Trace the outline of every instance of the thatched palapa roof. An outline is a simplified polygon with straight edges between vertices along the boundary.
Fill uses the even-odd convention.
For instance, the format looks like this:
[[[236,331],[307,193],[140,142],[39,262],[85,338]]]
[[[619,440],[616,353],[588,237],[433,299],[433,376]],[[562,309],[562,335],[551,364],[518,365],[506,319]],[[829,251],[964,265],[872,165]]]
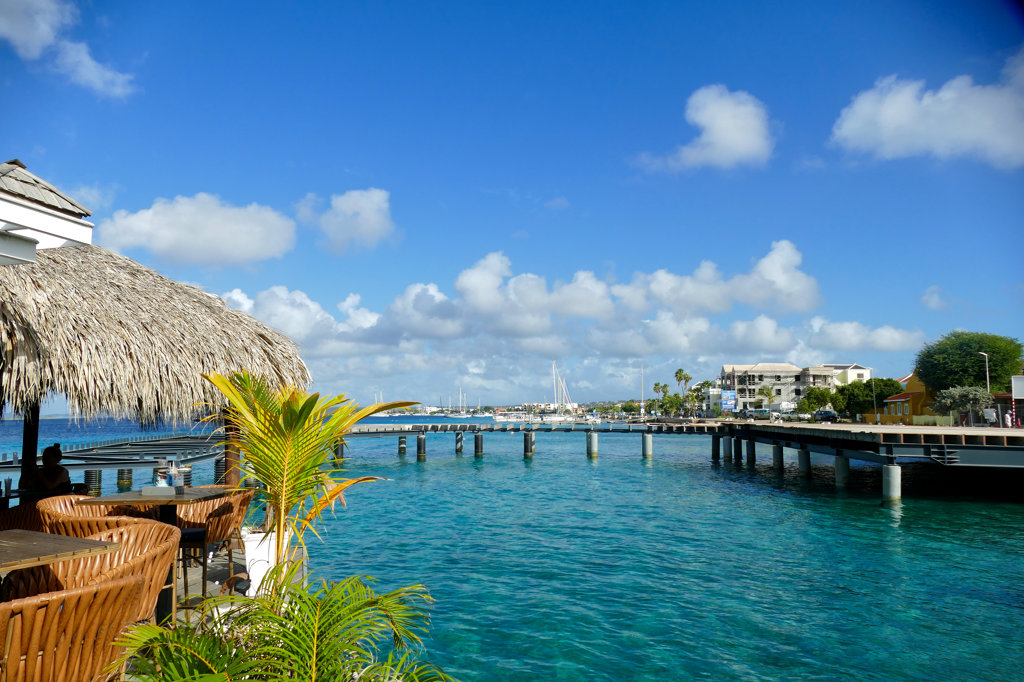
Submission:
[[[0,267],[0,361],[0,399],[19,413],[51,393],[65,395],[72,413],[87,416],[110,414],[151,422],[163,419],[175,422],[189,421],[197,414],[199,404],[223,404],[220,394],[200,376],[206,372],[226,373],[244,369],[282,384],[307,385],[311,378],[292,340],[196,287],[172,281],[129,259],[93,244],[42,250],[33,264]]]

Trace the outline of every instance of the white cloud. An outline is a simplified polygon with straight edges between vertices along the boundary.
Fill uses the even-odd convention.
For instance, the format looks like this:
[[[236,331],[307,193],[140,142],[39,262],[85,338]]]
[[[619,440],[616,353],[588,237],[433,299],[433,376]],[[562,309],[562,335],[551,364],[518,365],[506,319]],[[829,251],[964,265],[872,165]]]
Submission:
[[[1024,166],[1024,48],[1006,62],[1001,83],[994,85],[976,85],[969,75],[956,76],[937,90],[925,90],[925,81],[903,80],[894,75],[879,79],[873,88],[859,93],[840,114],[833,128],[832,141],[849,150],[868,153],[885,160],[924,155],[945,159],[956,157],[977,157],[999,168],[1009,169]]]
[[[738,300],[755,305],[773,304],[783,311],[807,311],[816,307],[820,301],[820,294],[816,279],[798,269],[802,262],[802,255],[789,240],[780,240],[772,243],[770,252],[756,264],[749,274],[736,276],[730,283],[731,294]]]
[[[570,202],[565,197],[559,196],[551,199],[545,202],[544,205],[548,209],[557,211],[564,210],[570,207]]]
[[[830,322],[821,317],[814,317],[809,322],[810,333],[808,341],[809,345],[816,348],[834,350],[870,350],[891,351],[912,350],[920,347],[926,341],[923,332],[900,329],[887,325],[875,328],[854,321]]]
[[[687,122],[701,129],[700,136],[666,156],[640,155],[638,164],[650,172],[667,171],[676,172],[689,168],[707,166],[730,168],[743,165],[762,166],[770,159],[775,144],[769,129],[769,117],[767,109],[761,101],[745,91],[730,92],[723,84],[701,87],[688,98],[685,115]]]
[[[60,38],[65,30],[76,24],[79,18],[78,11],[72,4],[58,0],[6,0],[0,3],[0,38],[9,41],[21,59],[32,61],[40,59],[49,54],[52,58],[52,68],[67,77],[74,83],[104,96],[122,98],[134,92],[133,75],[119,72],[108,66],[98,63],[92,56],[87,44]]]
[[[928,287],[920,298],[920,302],[926,307],[934,311],[946,309],[949,305],[948,301],[943,298],[941,288],[937,285],[932,285]]]
[[[133,213],[123,210],[116,211],[111,219],[105,220],[98,226],[97,242],[114,250],[142,247],[175,263],[225,265],[237,265],[281,256],[293,247],[295,236],[295,222],[269,207],[254,203],[243,207],[227,204],[215,195],[200,193],[192,197],[177,196],[172,200],[160,198],[149,208]]]
[[[339,254],[352,246],[372,247],[395,234],[395,225],[390,215],[389,192],[381,189],[371,188],[364,190],[352,190],[340,195],[332,195],[329,209],[318,217],[317,222],[328,238],[332,249]],[[308,215],[310,209],[309,205],[311,198],[307,195],[300,207],[300,214]]]
[[[591,270],[578,270],[567,280],[549,284],[545,278],[531,272],[516,272],[510,259],[501,252],[489,253],[458,274],[449,293],[441,283],[413,282],[377,308],[364,307],[358,293],[347,294],[334,315],[304,292],[275,286],[251,297],[237,289],[223,295],[232,307],[245,310],[296,339],[317,381],[344,383],[356,376],[367,392],[383,390],[391,396],[433,401],[462,384],[465,390],[487,391],[483,403],[541,398],[550,381],[550,360],[557,360],[562,374],[574,377],[569,389],[575,399],[622,397],[608,392],[638,385],[640,360],[648,366],[648,382],[669,380],[679,365],[698,378],[713,377],[722,363],[781,359],[803,366],[833,359],[836,351],[906,352],[921,347],[923,334],[889,325],[874,327],[855,321],[833,322],[819,316],[784,323],[769,314],[769,309],[803,312],[820,300],[817,281],[800,270],[801,254],[791,242],[779,241],[747,271],[727,278],[712,261],[704,261],[688,276],[662,270],[636,273],[627,285],[598,280]],[[728,310],[740,302],[754,311],[740,320]],[[343,390],[341,385],[322,389]]]
[[[703,261],[692,275],[677,275],[660,269],[648,277],[634,277],[633,283],[627,287],[613,287],[611,291],[625,296],[628,305],[635,308],[644,297],[637,289],[646,285],[647,293],[656,301],[669,306],[677,312],[698,311],[721,312],[728,310],[736,301],[755,306],[769,306],[784,311],[810,311],[820,303],[820,293],[816,279],[800,270],[803,255],[788,239],[772,243],[771,249],[749,272],[725,279],[713,262]]]
[[[792,346],[794,339],[792,332],[784,328],[780,328],[777,321],[764,315],[760,315],[753,320],[747,321],[738,320],[732,323],[729,332],[734,348],[741,351],[772,352],[784,351]]]
[[[88,185],[83,185],[69,189],[68,194],[93,212],[104,210],[112,206],[117,190],[116,186]]]
[[[68,76],[71,81],[104,96],[123,98],[135,91],[132,82],[134,75],[119,72],[94,60],[87,45],[79,42],[59,41],[56,45],[55,68],[61,73]]]

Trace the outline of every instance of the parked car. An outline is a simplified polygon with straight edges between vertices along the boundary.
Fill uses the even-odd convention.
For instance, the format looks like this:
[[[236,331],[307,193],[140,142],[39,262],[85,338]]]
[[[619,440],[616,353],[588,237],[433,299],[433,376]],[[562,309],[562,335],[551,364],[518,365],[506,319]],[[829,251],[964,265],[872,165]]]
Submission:
[[[819,409],[814,414],[814,420],[818,422],[830,422],[834,423],[838,421],[838,415],[835,411],[826,409]]]

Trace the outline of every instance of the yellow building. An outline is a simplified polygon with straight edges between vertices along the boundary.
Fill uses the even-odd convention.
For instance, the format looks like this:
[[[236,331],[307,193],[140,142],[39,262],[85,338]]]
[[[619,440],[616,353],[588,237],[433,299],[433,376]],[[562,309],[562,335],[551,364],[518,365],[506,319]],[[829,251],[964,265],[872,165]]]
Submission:
[[[932,401],[932,397],[930,392],[917,376],[915,371],[897,380],[904,388],[903,392],[884,399],[884,406],[863,416],[865,421],[886,424],[927,425],[950,425],[950,416],[937,416],[929,407]]]

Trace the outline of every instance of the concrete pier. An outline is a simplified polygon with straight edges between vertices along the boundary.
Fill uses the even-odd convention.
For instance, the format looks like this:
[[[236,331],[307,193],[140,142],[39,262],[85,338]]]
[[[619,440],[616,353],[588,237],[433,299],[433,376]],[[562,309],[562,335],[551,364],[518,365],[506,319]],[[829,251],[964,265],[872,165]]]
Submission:
[[[478,458],[483,456],[484,452],[483,443],[483,433],[475,433],[474,436],[474,456]]]
[[[773,467],[778,470],[784,469],[784,459],[783,446],[780,444],[773,444]]]
[[[524,458],[532,458],[535,450],[535,433],[532,431],[526,431],[523,433],[524,439]]]
[[[746,440],[746,462],[748,466],[754,466],[756,463],[756,442],[753,440]]]
[[[398,437],[398,454],[401,456],[405,456],[407,449],[407,437],[403,435]]]
[[[426,461],[426,434],[417,434],[417,461]]]
[[[810,451],[802,448],[798,453],[798,464],[800,473],[809,478],[811,474]]]
[[[849,458],[841,454],[842,450],[837,450],[834,466],[835,472],[835,484],[837,489],[845,489],[848,485],[849,480],[850,464]]]
[[[133,486],[133,469],[117,469],[117,487],[119,492],[123,492],[131,490]]]
[[[586,433],[586,452],[588,458],[594,458],[598,457],[598,433],[591,431]]]
[[[642,436],[642,457],[645,459],[649,459],[653,457],[653,434],[649,433],[644,433]]]
[[[460,431],[455,433],[455,450],[456,454],[463,454],[464,438],[464,433]]]
[[[889,502],[896,501],[901,499],[901,468],[897,465],[882,465],[882,502]]]
[[[712,435],[712,461],[720,461],[721,443],[722,437],[718,434]]]

